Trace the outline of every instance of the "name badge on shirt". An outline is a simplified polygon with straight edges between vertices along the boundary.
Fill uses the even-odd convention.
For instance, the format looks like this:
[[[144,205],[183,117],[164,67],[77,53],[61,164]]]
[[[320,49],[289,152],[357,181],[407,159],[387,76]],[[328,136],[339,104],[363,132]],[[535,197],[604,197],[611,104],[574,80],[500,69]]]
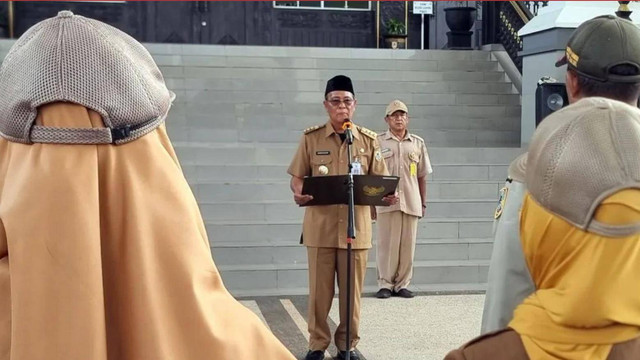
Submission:
[[[355,175],[362,175],[362,167],[360,162],[356,159],[352,164],[352,174]]]
[[[412,176],[416,176],[417,174],[417,166],[415,162],[412,162],[410,165],[410,175]]]

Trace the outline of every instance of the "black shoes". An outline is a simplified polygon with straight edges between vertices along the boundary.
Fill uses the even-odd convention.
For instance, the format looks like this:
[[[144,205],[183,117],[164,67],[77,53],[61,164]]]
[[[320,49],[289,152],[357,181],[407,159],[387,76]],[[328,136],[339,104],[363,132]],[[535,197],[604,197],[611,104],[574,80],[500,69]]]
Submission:
[[[383,299],[389,298],[392,296],[392,292],[390,289],[382,288],[374,295],[378,298]]]
[[[413,292],[405,288],[401,289],[397,292],[393,291],[393,293],[390,289],[382,288],[374,295],[378,298],[383,299],[389,298],[392,296],[396,296],[404,298],[412,298],[415,296]]]
[[[325,352],[320,350],[312,351],[310,349],[304,359],[305,360],[324,360],[324,354]],[[346,351],[339,351],[335,358],[336,359],[341,360],[345,360],[346,358]],[[360,359],[357,353],[353,350],[351,350],[350,353],[350,360],[360,360]]]
[[[324,351],[319,350],[313,351],[309,350],[307,354],[304,359],[305,360],[324,360],[325,356],[324,355]]]
[[[412,298],[414,297],[414,293],[411,291],[405,288],[404,288],[402,289],[395,293],[395,295],[403,298]]]
[[[346,351],[339,351],[335,359],[342,360],[344,360],[346,357]],[[350,353],[350,360],[360,360],[359,356],[357,354],[354,350],[352,350],[348,353]]]

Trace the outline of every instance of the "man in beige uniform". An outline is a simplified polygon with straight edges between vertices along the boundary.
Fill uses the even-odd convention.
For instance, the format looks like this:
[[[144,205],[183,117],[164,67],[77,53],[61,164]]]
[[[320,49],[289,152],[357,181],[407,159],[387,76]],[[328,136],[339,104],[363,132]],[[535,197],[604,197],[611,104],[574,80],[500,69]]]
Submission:
[[[353,242],[352,265],[352,285],[351,344],[346,345],[346,315],[347,205],[332,205],[330,206],[311,206],[306,208],[303,226],[303,243],[307,246],[309,269],[309,311],[308,328],[310,333],[309,350],[305,360],[314,360],[324,359],[324,352],[331,342],[330,330],[327,320],[334,295],[335,279],[337,273],[340,304],[340,323],[335,334],[335,342],[339,351],[338,358],[344,360],[349,349],[351,359],[358,359],[356,352],[351,350],[357,345],[359,338],[358,330],[360,309],[360,298],[366,270],[367,251],[371,246],[371,220],[369,206],[355,206],[356,237]],[[305,130],[296,153],[287,172],[292,176],[291,186],[296,204],[303,205],[312,199],[311,195],[302,194],[303,177],[308,176],[339,175],[348,173],[347,146],[344,140],[343,121],[352,119],[356,106],[352,84],[348,77],[340,75],[328,81],[325,93],[324,106],[329,117],[329,122]],[[376,133],[359,126],[353,126],[352,160],[360,169],[362,174],[388,175],[376,138]]]
[[[400,177],[397,193],[400,201],[392,206],[377,208],[378,228],[377,255],[378,282],[380,289],[375,296],[379,298],[389,298],[393,294],[406,298],[413,298],[413,293],[407,288],[411,279],[416,240],[418,219],[424,216],[426,207],[426,177],[432,170],[424,140],[418,136],[410,133],[407,129],[409,121],[408,110],[405,104],[398,100],[394,100],[386,108],[385,121],[388,125],[388,130],[378,136],[383,157],[391,174]]]

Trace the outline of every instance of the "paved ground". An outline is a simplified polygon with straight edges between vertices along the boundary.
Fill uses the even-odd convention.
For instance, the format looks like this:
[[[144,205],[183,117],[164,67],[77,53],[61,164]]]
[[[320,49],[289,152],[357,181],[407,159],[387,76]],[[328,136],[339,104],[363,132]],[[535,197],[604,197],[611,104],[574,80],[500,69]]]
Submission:
[[[357,349],[365,360],[388,360],[401,359],[424,360],[440,360],[450,350],[459,346],[479,333],[484,294],[473,294],[471,295],[423,295],[410,299],[394,298],[382,300],[371,297],[363,298],[362,313],[360,327],[361,341]],[[291,296],[287,297],[262,297],[240,301],[259,315],[274,333],[292,352],[298,359],[302,359],[307,351],[307,296]],[[335,298],[330,316],[332,333],[338,321],[338,302]],[[326,354],[326,359],[335,354],[337,349],[332,345]]]

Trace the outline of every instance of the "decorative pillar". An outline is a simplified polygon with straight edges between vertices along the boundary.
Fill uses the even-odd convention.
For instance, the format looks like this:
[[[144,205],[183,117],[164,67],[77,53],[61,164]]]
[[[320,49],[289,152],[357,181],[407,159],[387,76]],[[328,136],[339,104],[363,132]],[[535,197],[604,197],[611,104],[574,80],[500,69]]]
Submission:
[[[629,5],[630,1],[618,1],[619,5],[620,3],[618,10],[615,14],[619,17],[627,20],[631,20],[630,16],[632,12],[629,8],[628,3]]]

